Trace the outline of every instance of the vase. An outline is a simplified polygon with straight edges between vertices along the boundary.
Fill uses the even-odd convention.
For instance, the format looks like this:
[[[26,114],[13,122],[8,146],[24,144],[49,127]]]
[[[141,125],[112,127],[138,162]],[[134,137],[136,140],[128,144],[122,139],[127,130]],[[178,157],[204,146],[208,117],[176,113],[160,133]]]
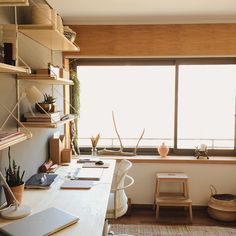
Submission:
[[[97,156],[97,150],[94,146],[91,150],[91,155],[93,156]]]
[[[166,157],[169,151],[169,147],[165,145],[164,141],[161,146],[158,147],[158,153],[159,153],[161,157]]]
[[[11,187],[10,188],[16,199],[20,204],[22,203],[24,188],[24,184],[25,186],[24,182],[23,184],[17,186]],[[4,191],[7,203],[8,206],[14,202],[14,200],[10,194],[4,186]]]

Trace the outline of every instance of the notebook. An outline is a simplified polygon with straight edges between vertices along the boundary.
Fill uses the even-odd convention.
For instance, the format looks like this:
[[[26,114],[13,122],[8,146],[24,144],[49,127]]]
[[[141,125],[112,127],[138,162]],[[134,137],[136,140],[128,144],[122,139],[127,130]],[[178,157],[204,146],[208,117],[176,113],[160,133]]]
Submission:
[[[25,184],[25,188],[31,188],[38,189],[36,188],[46,189],[50,188],[50,186],[54,181],[57,176],[57,174],[34,174],[27,180]]]
[[[0,234],[14,236],[47,236],[52,234],[56,232],[77,222],[78,222],[79,218],[78,217],[71,214],[63,211],[57,208],[52,207],[47,209],[27,217],[16,221],[5,226],[1,228],[0,229]]]
[[[86,180],[65,180],[63,184],[62,184],[60,188],[63,189],[82,189],[86,190],[87,188],[87,190],[91,188],[93,185],[94,187],[94,181]]]
[[[100,180],[101,177],[103,172],[103,168],[78,168],[74,174],[74,178],[76,179],[85,180]]]
[[[93,162],[91,163],[96,162],[100,160],[98,157],[80,157],[77,161],[77,163],[82,163]]]
[[[84,163],[82,167],[83,168],[108,168],[109,167],[109,163],[105,163],[101,165],[97,165],[96,163]]]

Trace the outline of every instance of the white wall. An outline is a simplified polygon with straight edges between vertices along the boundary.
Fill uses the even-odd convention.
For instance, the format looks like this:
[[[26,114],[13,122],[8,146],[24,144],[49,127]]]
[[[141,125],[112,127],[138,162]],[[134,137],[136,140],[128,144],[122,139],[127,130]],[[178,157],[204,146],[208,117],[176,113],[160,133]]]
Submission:
[[[127,190],[127,195],[130,197],[133,204],[153,204],[153,200],[155,188],[155,176],[157,172],[185,172],[190,178],[189,182],[190,196],[192,199],[194,205],[207,205],[210,195],[209,185],[212,184],[216,187],[219,193],[231,193],[236,194],[236,165],[218,164],[188,164],[182,163],[178,164],[174,163],[134,163],[132,168],[129,173],[135,180],[134,185]],[[166,190],[167,186],[163,186],[164,190]],[[170,189],[171,192],[173,190],[172,185]]]
[[[37,172],[38,168],[48,157],[48,140],[57,129],[30,129],[33,135],[32,139],[13,146],[11,148],[12,157],[21,168],[21,169],[26,171],[24,180],[28,179],[31,175]],[[54,52],[52,57],[51,51],[23,35],[19,33],[19,54],[27,63],[32,69],[47,68],[47,63],[52,62],[56,65],[62,66],[62,52]],[[16,102],[16,84],[15,75],[4,74],[0,74],[0,102],[6,105],[10,110]],[[13,8],[0,8],[0,24],[5,24],[14,23],[14,13]],[[8,166],[7,149],[0,151],[0,170],[4,172],[4,167]],[[44,92],[51,93],[52,91],[52,87],[45,85],[36,85]],[[11,118],[7,124],[7,129],[16,129],[16,122]],[[7,116],[7,113],[0,109],[0,126]],[[31,82],[20,82],[21,91],[23,91],[25,87],[33,83]],[[21,104],[21,113],[28,110],[24,101]],[[58,104],[63,104],[63,100],[59,95],[55,94]],[[62,94],[62,86],[55,86]],[[59,132],[63,133],[63,127],[61,127]]]

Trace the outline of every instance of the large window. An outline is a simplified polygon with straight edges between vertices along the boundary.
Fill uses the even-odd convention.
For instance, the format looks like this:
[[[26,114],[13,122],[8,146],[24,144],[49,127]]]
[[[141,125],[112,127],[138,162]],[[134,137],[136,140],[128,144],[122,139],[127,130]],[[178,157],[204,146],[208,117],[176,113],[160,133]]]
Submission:
[[[179,67],[179,85],[178,134],[178,148],[192,148],[200,143],[204,143],[211,149],[234,149],[235,103],[236,81],[236,65],[187,65]]]
[[[144,136],[140,144],[143,147],[155,147],[164,141],[171,147],[173,147],[174,131],[174,105],[175,83],[174,66],[79,66],[78,70],[81,92],[80,97],[81,109],[80,113],[81,115],[79,125],[79,136],[81,145],[86,146],[91,146],[90,137],[100,133],[101,137],[99,144],[101,146],[113,147],[119,145],[115,131],[112,116],[112,111],[114,111],[117,127],[125,147],[131,147],[135,146],[142,132],[143,128],[145,128]]]
[[[100,133],[101,138],[98,144],[99,147],[117,148],[119,144],[112,119],[112,111],[114,111],[117,128],[125,147],[135,147],[144,127],[145,133],[140,145],[142,149],[156,154],[156,147],[164,142],[171,148],[171,152],[178,154],[187,154],[194,153],[194,149],[201,144],[206,144],[213,154],[234,155],[236,150],[235,145],[236,74],[236,63],[233,59],[225,60],[210,59],[204,60],[180,60],[153,61],[149,63],[138,63],[131,61],[127,64],[117,63],[93,63],[89,61],[78,65],[78,74],[80,82],[80,100],[79,143],[80,147],[91,147],[90,137]]]

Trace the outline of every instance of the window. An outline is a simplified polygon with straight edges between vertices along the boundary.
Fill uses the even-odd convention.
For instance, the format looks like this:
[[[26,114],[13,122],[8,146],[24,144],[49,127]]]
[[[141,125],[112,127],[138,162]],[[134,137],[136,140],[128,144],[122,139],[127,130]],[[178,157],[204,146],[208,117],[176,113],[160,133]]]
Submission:
[[[236,61],[232,59],[192,59],[164,60],[136,61],[131,59],[127,60],[111,61],[89,61],[80,62],[78,68],[78,74],[80,82],[80,104],[79,141],[80,147],[91,147],[90,137],[100,133],[101,137],[97,147],[118,148],[119,144],[112,118],[112,111],[114,111],[116,124],[124,146],[130,148],[135,147],[144,127],[145,133],[139,145],[140,149],[139,153],[157,153],[156,147],[164,142],[170,147],[173,154],[192,155],[196,147],[206,143],[210,155],[236,155],[235,140],[236,78]]]
[[[179,99],[178,103],[179,107],[178,112],[178,148],[192,148],[199,145],[199,143],[204,143],[211,149],[234,149],[234,130],[235,120],[234,116],[235,112],[236,73],[236,65],[185,65],[179,67]]]
[[[143,147],[155,147],[163,141],[173,148],[174,128],[174,95],[175,83],[174,66],[79,66],[78,71],[81,91],[80,98],[81,108],[80,115],[79,136],[81,145],[86,146],[91,146],[89,137],[100,133],[101,137],[98,145],[109,147],[118,147],[119,145],[112,118],[112,111],[114,111],[117,127],[123,143],[127,147],[134,147],[136,144],[142,132],[145,127],[145,133],[140,145]]]

